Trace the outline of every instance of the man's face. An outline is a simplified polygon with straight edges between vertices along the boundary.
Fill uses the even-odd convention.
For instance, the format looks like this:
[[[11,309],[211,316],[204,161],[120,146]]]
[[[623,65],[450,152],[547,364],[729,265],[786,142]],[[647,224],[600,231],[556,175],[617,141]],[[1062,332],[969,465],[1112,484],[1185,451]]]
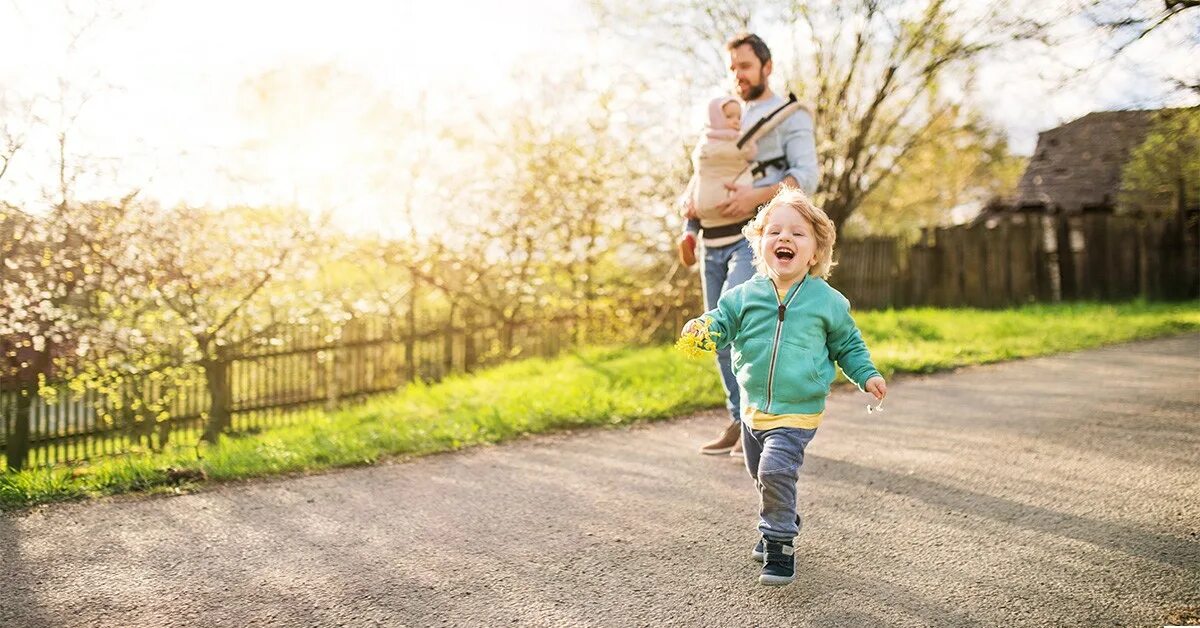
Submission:
[[[753,101],[760,97],[765,91],[771,68],[771,61],[768,61],[765,65],[761,63],[750,45],[745,44],[730,51],[730,69],[734,84],[735,91],[743,101]]]

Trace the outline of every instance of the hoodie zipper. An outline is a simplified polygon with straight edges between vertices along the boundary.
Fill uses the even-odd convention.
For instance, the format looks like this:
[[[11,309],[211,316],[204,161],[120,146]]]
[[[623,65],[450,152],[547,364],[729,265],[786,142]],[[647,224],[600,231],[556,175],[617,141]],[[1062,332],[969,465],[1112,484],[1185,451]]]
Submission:
[[[776,296],[778,307],[778,316],[769,369],[767,385],[767,395],[765,407],[762,411],[769,414],[773,395],[773,383],[780,339],[782,327],[785,319],[787,306],[794,300],[802,288],[805,278],[801,278],[801,283],[793,287],[794,291],[785,304],[778,295],[778,292],[773,280],[771,280],[773,291]]]

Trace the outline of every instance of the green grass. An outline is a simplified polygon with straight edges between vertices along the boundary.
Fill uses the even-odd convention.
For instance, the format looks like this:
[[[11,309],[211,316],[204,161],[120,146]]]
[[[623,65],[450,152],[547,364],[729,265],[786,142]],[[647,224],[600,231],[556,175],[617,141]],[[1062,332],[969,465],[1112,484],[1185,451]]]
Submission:
[[[1170,304],[1135,303],[1115,305],[1080,304],[1027,306],[1016,310],[922,309],[868,312],[856,316],[877,365],[887,376],[894,372],[926,373],[958,367],[1075,350],[1126,341],[1156,337],[1200,329],[1200,303],[1191,302]]]
[[[711,361],[690,361],[669,347],[592,348],[552,360],[532,359],[429,385],[420,384],[335,412],[310,411],[298,424],[222,441],[220,446],[206,448],[200,461],[192,450],[104,459],[73,467],[41,468],[0,475],[0,507],[12,508],[59,500],[140,491],[154,493],[175,491],[165,468],[204,470],[209,480],[228,480],[369,464],[391,457],[420,455],[503,441],[528,434],[588,426],[607,426],[670,417],[722,404],[723,396]],[[888,376],[899,372],[926,373],[962,366],[1040,355],[1200,329],[1200,303],[1175,304],[1067,305],[1029,307],[1005,311],[916,309],[859,313],[857,318],[879,367]]]

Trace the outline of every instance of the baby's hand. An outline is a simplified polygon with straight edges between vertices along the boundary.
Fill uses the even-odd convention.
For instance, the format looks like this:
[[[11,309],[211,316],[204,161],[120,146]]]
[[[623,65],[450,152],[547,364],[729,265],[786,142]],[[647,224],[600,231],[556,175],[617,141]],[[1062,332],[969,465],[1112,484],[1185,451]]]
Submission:
[[[873,395],[877,400],[882,401],[885,397],[887,393],[887,389],[885,379],[879,376],[874,376],[867,380],[864,387],[865,391]]]

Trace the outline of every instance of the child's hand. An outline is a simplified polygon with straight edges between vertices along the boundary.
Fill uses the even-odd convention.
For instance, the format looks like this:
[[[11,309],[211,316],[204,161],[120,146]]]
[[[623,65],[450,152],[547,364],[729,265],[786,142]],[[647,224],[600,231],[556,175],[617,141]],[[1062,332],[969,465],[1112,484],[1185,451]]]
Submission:
[[[681,336],[689,336],[702,337],[707,332],[707,327],[702,319],[692,319],[686,323],[681,332]]]
[[[721,335],[710,330],[711,320],[706,317],[689,321],[682,330],[680,339],[676,343],[675,347],[693,358],[700,358],[710,354],[716,350],[716,344],[712,337]]]
[[[887,389],[885,380],[879,376],[872,377],[866,382],[864,387],[865,391],[873,395],[877,400],[882,401],[885,397],[887,393]]]

